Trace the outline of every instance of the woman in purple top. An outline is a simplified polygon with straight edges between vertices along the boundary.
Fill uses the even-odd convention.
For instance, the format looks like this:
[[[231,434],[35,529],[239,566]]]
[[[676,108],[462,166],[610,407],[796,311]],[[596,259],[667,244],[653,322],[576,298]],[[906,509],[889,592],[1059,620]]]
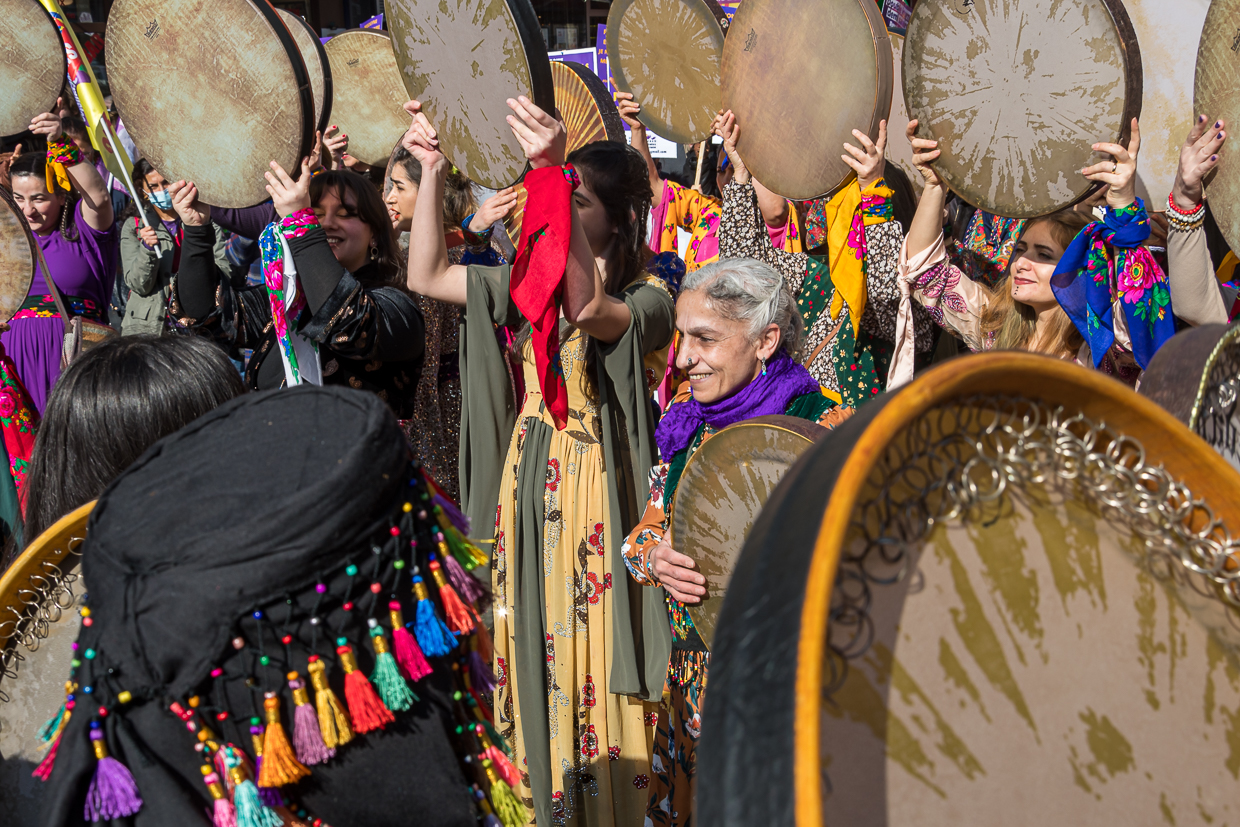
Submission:
[[[104,323],[114,283],[117,257],[117,239],[113,208],[105,182],[69,136],[65,135],[60,118],[48,112],[35,117],[29,130],[48,139],[47,159],[39,154],[22,155],[10,168],[14,200],[23,213],[40,246],[47,267],[71,314]],[[52,385],[60,375],[64,328],[40,265],[26,300],[0,339],[41,415]],[[49,165],[57,173],[49,176]]]

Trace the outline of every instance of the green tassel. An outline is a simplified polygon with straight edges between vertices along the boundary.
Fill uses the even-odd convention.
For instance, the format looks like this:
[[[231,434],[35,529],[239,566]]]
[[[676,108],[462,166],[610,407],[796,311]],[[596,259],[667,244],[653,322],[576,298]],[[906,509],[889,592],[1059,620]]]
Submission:
[[[372,617],[369,621],[371,636],[376,658],[375,668],[370,677],[371,682],[377,690],[382,701],[391,711],[407,711],[418,699],[401,674],[394,656],[390,651],[382,630]]]
[[[507,739],[503,738],[494,727],[493,724],[483,716],[480,721],[492,743],[501,748],[510,759],[513,757],[512,750],[508,744]]]
[[[440,509],[436,507],[438,519],[442,533],[449,550],[466,571],[471,571],[481,565],[489,563],[489,557],[476,546],[468,541],[460,532],[442,513]]]
[[[54,738],[66,711],[63,702],[55,716],[47,721],[38,731],[37,736],[40,743],[46,744]]]
[[[528,822],[527,811],[508,784],[498,777],[489,760],[483,762],[487,772],[488,778],[491,782],[490,796],[492,805],[496,814],[505,827],[522,827]]]

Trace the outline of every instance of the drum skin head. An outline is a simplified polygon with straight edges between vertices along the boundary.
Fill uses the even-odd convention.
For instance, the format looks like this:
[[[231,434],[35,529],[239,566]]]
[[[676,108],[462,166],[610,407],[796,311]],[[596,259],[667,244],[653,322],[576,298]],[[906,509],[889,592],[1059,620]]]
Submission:
[[[842,159],[844,142],[857,143],[851,132],[856,128],[876,140],[880,121],[887,118],[891,102],[893,69],[889,36],[877,4],[869,0],[747,0],[739,6],[724,46],[722,69],[723,108],[734,112],[741,131],[737,148],[752,176],[772,191],[792,200],[806,200],[835,193],[856,177]],[[802,99],[791,93],[793,89],[805,94]]]
[[[269,198],[263,176],[272,160],[294,173],[313,147],[313,100],[307,71],[290,33],[269,4],[258,0],[118,0],[111,10],[106,33],[106,61],[114,102],[140,154],[168,179],[194,181],[205,203],[231,208],[251,206]]]
[[[657,135],[680,144],[701,142],[710,137],[713,121],[722,104],[720,67],[728,19],[715,0],[614,0],[608,15],[606,45],[612,80],[618,91],[631,93],[640,105],[639,120]]]
[[[0,187],[0,320],[8,321],[22,305],[30,288],[39,254],[37,244],[24,217],[14,203],[6,190]]]
[[[1094,370],[1028,353],[996,352],[948,362],[868,404],[805,454],[770,497],[743,548],[716,630],[698,754],[698,803],[701,822],[728,827],[757,823],[802,827],[843,824],[913,827],[968,824],[1073,825],[1157,823],[1169,812],[1179,824],[1234,823],[1240,689],[1240,591],[1226,572],[1237,570],[1240,474],[1166,411]]]
[[[278,14],[289,30],[307,69],[310,81],[315,114],[314,118],[316,131],[325,132],[330,118],[332,105],[332,82],[329,63],[323,45],[315,32],[304,19],[283,9],[275,8]]]
[[[505,101],[523,94],[546,112],[554,112],[555,103],[551,71],[536,15],[529,0],[387,0],[385,10],[399,69],[408,98],[419,100],[429,121],[437,130],[444,154],[471,179],[485,187],[497,190],[513,185],[525,174],[526,157],[505,119],[511,112]]]
[[[1240,154],[1233,145],[1231,136],[1240,121],[1240,53],[1233,48],[1240,28],[1240,0],[1213,0],[1208,12],[1198,51],[1194,93],[1196,111],[1216,120],[1223,119],[1227,122],[1228,139],[1220,151],[1220,161],[1206,189],[1211,211],[1225,239],[1233,250],[1240,250]],[[1184,139],[1191,124],[1185,124]]]
[[[707,578],[707,595],[700,604],[686,605],[701,639],[710,647],[716,623],[742,544],[770,493],[800,456],[828,431],[815,423],[789,416],[767,416],[750,420],[725,428],[704,442],[686,464],[678,486],[671,516],[671,544],[677,551],[694,559],[700,572]]]
[[[1096,142],[1126,142],[1131,119],[1140,115],[1142,79],[1140,52],[1122,3],[1110,0],[929,0],[914,8],[903,49],[903,92],[909,118],[919,120],[918,136],[938,140],[942,154],[935,166],[951,190],[973,206],[1004,217],[1030,218],[1055,212],[1085,198],[1097,186],[1079,173],[1081,169],[1110,157],[1090,150]]]
[[[590,143],[603,140],[626,142],[626,136],[618,109],[606,84],[586,66],[568,61],[552,61],[551,66],[557,110],[567,130],[567,154]],[[527,195],[523,184],[516,184],[517,202],[507,222],[508,234],[514,246],[518,244]]]
[[[400,80],[388,33],[370,29],[353,29],[334,36],[325,46],[333,78],[333,101],[332,120],[349,138],[348,153],[371,166],[381,166],[389,159],[393,143],[399,140],[409,127],[410,117],[403,108],[407,98]]]
[[[35,116],[52,109],[66,79],[67,65],[62,39],[51,17],[37,0],[8,0],[0,17],[0,135],[12,135],[24,131]]]

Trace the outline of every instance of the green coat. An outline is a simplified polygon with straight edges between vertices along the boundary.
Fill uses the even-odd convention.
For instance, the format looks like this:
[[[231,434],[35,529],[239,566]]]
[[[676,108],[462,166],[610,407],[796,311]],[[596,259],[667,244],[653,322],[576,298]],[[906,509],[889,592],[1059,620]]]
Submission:
[[[124,282],[131,292],[127,301],[121,327],[122,335],[152,334],[159,335],[165,330],[165,320],[173,276],[174,247],[172,238],[163,225],[154,209],[146,204],[147,219],[155,231],[163,253],[145,247],[139,238],[134,216],[121,221],[120,244],[120,256]],[[216,263],[225,274],[231,270],[225,252],[224,232],[217,226],[214,253]]]

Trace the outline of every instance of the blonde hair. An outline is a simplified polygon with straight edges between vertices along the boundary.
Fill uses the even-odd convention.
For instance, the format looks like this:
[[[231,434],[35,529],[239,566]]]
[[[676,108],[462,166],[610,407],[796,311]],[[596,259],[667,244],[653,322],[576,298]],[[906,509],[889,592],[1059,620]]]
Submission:
[[[994,337],[993,350],[1028,350],[1066,358],[1075,356],[1085,341],[1064,310],[1057,306],[1051,312],[1053,317],[1039,340],[1037,328],[1038,313],[1029,305],[1016,301],[1012,295],[1011,261],[1007,273],[992,295],[980,322],[984,333]],[[1032,227],[1045,223],[1050,224],[1051,234],[1058,244],[1066,249],[1078,233],[1091,222],[1089,216],[1069,209],[1028,221],[1021,234],[1022,239]]]

